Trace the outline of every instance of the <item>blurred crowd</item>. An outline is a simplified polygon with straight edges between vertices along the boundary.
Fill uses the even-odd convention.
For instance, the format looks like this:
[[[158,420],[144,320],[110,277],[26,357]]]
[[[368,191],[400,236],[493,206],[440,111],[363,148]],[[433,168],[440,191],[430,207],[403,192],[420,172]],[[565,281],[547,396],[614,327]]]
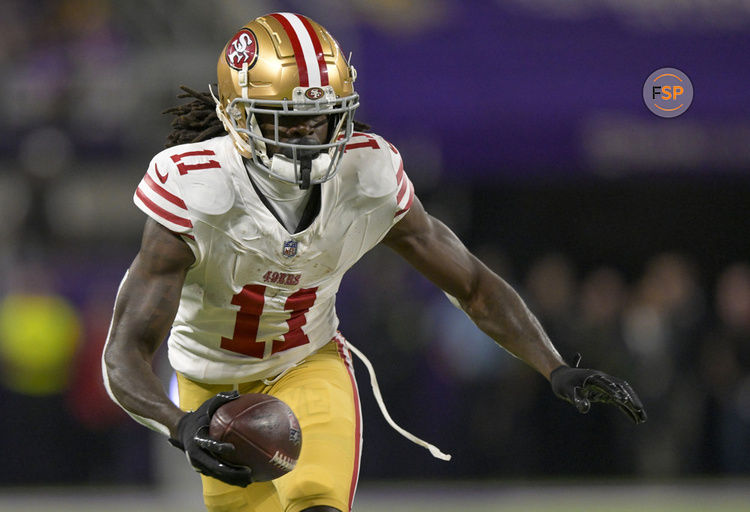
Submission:
[[[647,262],[641,275],[629,280],[613,266],[578,270],[570,258],[558,252],[539,256],[517,280],[507,256],[498,248],[483,246],[479,255],[518,289],[566,360],[572,363],[579,352],[584,366],[595,367],[629,380],[649,410],[649,422],[636,428],[615,408],[598,406],[585,417],[552,395],[546,381],[493,343],[430,284],[385,249],[377,248],[350,272],[340,291],[339,311],[342,333],[373,360],[388,408],[398,423],[454,454],[452,463],[430,462],[429,457],[387,427],[375,405],[362,365],[357,367],[365,418],[363,476],[375,478],[416,478],[515,477],[589,475],[656,477],[715,474],[747,474],[750,465],[750,262],[729,264],[707,285],[687,254],[659,253]],[[7,412],[0,426],[0,449],[13,464],[0,465],[0,484],[43,483],[147,483],[153,479],[153,463],[148,431],[125,416],[107,397],[100,378],[100,358],[121,267],[89,274],[88,281],[68,268],[36,264],[18,266],[16,278],[0,295],[0,401]],[[163,351],[156,361],[167,383],[169,376]]]
[[[358,279],[377,279],[377,284],[360,283],[351,291],[367,304],[345,302],[351,318],[341,314],[351,341],[362,343],[377,361],[387,399],[413,429],[432,429],[431,435],[459,454],[449,468],[433,467],[437,475],[508,476],[590,474],[670,477],[699,474],[734,474],[750,472],[750,262],[729,264],[708,284],[686,254],[662,253],[651,257],[640,276],[630,280],[614,267],[604,266],[579,271],[567,255],[556,253],[536,258],[515,284],[566,360],[573,364],[576,352],[582,355],[582,364],[626,378],[639,393],[648,410],[649,420],[643,427],[632,427],[626,417],[612,407],[594,407],[588,417],[579,417],[573,408],[555,398],[544,380],[496,346],[441,295],[430,293],[431,287],[406,269],[394,273],[372,270],[358,275]],[[484,260],[500,272],[509,268],[506,258],[486,247],[481,253]],[[385,478],[394,472],[387,448],[376,472]],[[364,326],[356,311],[378,312]],[[390,447],[391,432],[378,441]],[[385,341],[381,345],[372,333],[380,331]],[[409,469],[418,475],[422,460]]]

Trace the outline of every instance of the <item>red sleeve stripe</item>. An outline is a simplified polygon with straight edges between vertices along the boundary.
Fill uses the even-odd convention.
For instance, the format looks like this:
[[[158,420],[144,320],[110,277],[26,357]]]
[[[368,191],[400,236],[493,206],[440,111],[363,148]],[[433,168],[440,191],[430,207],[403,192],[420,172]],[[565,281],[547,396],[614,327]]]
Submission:
[[[401,186],[397,195],[397,203],[400,204],[407,190],[410,186],[410,180],[407,178],[403,180],[402,179]]]
[[[401,183],[402,180],[404,175],[404,168],[403,161],[401,158],[400,162],[396,177],[397,177],[397,183]]]
[[[159,217],[167,221],[176,225],[191,228],[193,227],[192,223],[189,219],[178,216],[162,208],[149,199],[139,187],[136,191],[136,195],[149,210]]]
[[[395,213],[394,217],[397,217],[403,213],[409,210],[413,202],[414,198],[414,189],[410,182],[409,183],[409,198],[405,206],[400,210]]]
[[[168,191],[159,185],[146,173],[144,180],[152,190],[165,199],[175,205],[183,209],[187,210],[186,204],[178,197]]]

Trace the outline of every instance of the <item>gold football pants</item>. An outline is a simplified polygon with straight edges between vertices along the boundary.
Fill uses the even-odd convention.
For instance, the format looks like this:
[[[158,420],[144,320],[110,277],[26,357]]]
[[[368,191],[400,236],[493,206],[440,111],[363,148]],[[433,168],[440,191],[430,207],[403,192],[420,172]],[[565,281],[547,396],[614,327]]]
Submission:
[[[195,410],[206,400],[219,392],[236,389],[241,393],[264,393],[277,397],[289,405],[298,418],[302,433],[302,449],[297,465],[293,471],[273,481],[253,483],[244,489],[201,475],[205,503],[208,510],[214,512],[299,512],[309,507],[321,505],[332,506],[344,512],[349,512],[357,483],[361,450],[361,419],[359,399],[349,353],[342,336],[338,334],[332,341],[283,375],[278,381],[266,384],[261,381],[223,385],[209,385],[192,381],[178,374],[180,405],[183,410]]]

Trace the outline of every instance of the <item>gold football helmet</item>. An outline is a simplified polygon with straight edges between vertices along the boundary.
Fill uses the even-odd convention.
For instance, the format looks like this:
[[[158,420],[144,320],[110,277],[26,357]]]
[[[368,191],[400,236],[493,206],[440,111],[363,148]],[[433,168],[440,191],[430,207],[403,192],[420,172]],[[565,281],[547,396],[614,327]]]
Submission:
[[[297,184],[304,188],[327,181],[335,175],[346,144],[353,133],[353,118],[360,101],[353,87],[357,72],[344,56],[338,44],[325,28],[305,16],[289,13],[272,13],[253,20],[240,29],[227,43],[219,56],[217,68],[218,84],[217,113],[241,154],[252,161],[256,167],[283,181]],[[328,115],[328,135],[326,143],[314,145],[281,141],[279,137],[279,120],[281,116],[316,116],[322,114]],[[265,137],[258,126],[256,114],[273,115],[274,135]],[[269,158],[265,145],[272,145],[279,149]]]

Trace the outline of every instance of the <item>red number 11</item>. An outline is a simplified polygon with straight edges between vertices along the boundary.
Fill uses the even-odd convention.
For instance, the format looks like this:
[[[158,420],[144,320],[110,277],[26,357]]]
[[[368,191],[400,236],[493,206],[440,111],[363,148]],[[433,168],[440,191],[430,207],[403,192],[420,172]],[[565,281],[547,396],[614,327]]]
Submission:
[[[241,291],[232,298],[231,304],[239,306],[241,310],[237,312],[233,337],[231,339],[222,337],[221,348],[256,358],[262,358],[265,350],[265,342],[257,341],[258,330],[265,301],[264,293],[267,286],[259,285],[245,285]],[[283,340],[274,340],[271,354],[286,350],[309,343],[309,339],[302,329],[306,322],[306,314],[313,305],[316,299],[317,287],[298,290],[287,298],[284,309],[292,312],[287,322],[289,330],[283,335]]]

